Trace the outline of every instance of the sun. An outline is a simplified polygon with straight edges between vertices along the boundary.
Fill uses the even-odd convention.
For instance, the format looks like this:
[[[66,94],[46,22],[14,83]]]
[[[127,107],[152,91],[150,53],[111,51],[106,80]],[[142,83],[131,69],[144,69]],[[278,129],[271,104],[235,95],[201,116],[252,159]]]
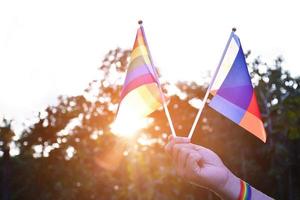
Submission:
[[[141,129],[145,128],[149,125],[150,121],[149,118],[137,118],[136,116],[132,115],[129,113],[128,112],[126,116],[124,116],[118,117],[116,121],[115,121],[110,125],[111,131],[114,134],[121,137],[125,137],[130,138],[135,136]]]

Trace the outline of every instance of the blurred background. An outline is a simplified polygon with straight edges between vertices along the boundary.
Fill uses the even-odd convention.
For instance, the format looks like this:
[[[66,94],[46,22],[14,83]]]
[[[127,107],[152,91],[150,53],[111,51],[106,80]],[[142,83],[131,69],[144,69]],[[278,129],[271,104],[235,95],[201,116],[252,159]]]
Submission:
[[[236,27],[244,49],[267,132],[267,144],[263,143],[241,128],[208,107],[205,107],[192,141],[214,150],[234,173],[265,193],[277,199],[300,199],[300,71],[297,50],[300,45],[297,8],[296,1],[253,1],[249,2],[233,1],[190,2],[170,1],[159,2],[121,1],[98,2],[94,1],[0,1],[0,185],[0,198],[4,200],[15,199],[219,199],[213,193],[205,189],[195,187],[178,178],[163,148],[170,132],[163,110],[158,110],[146,119],[145,124],[133,135],[116,135],[111,132],[111,127],[119,100],[119,93],[122,86],[137,28],[137,20],[143,19],[147,38],[154,61],[160,73],[164,89],[171,98],[168,106],[178,135],[186,136],[192,124],[212,73],[218,63],[232,27]]]

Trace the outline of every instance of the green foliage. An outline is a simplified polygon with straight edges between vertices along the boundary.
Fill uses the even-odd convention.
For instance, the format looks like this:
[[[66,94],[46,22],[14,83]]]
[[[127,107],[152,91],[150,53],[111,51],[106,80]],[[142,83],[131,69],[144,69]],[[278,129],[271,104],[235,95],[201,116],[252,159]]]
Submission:
[[[82,95],[70,97],[62,96],[58,98],[58,105],[49,107],[40,113],[38,121],[24,132],[21,139],[17,141],[20,149],[20,155],[11,158],[11,199],[106,199],[158,199],[162,200],[175,199],[219,199],[214,194],[207,190],[193,186],[178,178],[171,164],[171,159],[164,153],[164,146],[170,130],[165,115],[162,110],[155,112],[150,116],[153,122],[139,133],[135,138],[126,139],[117,137],[110,132],[110,125],[113,121],[116,110],[125,69],[128,63],[129,52],[117,48],[107,54],[99,71],[99,80],[92,81]],[[289,73],[282,70],[282,58],[276,59],[274,66],[270,66],[258,58],[249,64],[256,87],[256,91],[268,135],[267,143],[264,144],[244,130],[208,107],[205,108],[194,135],[193,142],[210,148],[220,155],[226,165],[236,174],[264,192],[278,199],[300,199],[299,142],[300,127],[300,78],[293,78]],[[182,136],[186,136],[191,126],[197,111],[189,102],[195,98],[203,98],[206,89],[194,83],[178,82],[177,87],[181,92],[172,96],[168,106],[175,125],[176,132]],[[166,91],[171,86],[163,84]],[[3,159],[0,163],[2,168]]]

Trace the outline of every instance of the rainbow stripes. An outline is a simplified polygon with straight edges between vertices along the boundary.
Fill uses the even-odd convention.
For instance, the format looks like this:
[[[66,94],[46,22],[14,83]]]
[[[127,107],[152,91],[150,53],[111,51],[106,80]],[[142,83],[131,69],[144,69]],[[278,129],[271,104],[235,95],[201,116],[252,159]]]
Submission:
[[[209,105],[211,107],[245,129],[253,134],[264,142],[266,142],[266,135],[263,123],[261,119],[258,105],[245,59],[240,40],[234,32],[232,32],[226,47],[216,74],[210,87],[210,93],[214,96]]]
[[[242,180],[240,180],[240,187],[241,185],[240,194],[238,200],[251,200],[251,186],[249,184]]]
[[[162,100],[160,90],[158,86],[158,80],[155,69],[152,65],[150,55],[142,25],[137,31],[135,42],[131,54],[131,61],[130,61],[125,80],[120,96],[121,100],[119,105],[118,110],[116,121],[128,118],[130,115],[130,118],[139,118],[144,117],[148,115],[156,110],[162,106]]]

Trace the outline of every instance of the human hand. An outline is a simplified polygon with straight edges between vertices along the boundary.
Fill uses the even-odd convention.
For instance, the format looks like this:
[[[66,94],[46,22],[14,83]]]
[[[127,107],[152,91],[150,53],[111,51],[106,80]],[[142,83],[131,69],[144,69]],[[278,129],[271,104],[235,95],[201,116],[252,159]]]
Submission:
[[[231,188],[233,184],[239,188],[239,182],[237,179],[223,163],[217,154],[210,150],[199,145],[191,144],[189,138],[179,137],[174,137],[169,137],[169,142],[164,149],[170,154],[175,165],[178,175],[182,177],[188,181],[194,184],[201,186],[206,187],[214,191],[220,195],[224,196],[225,190],[228,190],[228,183]]]

